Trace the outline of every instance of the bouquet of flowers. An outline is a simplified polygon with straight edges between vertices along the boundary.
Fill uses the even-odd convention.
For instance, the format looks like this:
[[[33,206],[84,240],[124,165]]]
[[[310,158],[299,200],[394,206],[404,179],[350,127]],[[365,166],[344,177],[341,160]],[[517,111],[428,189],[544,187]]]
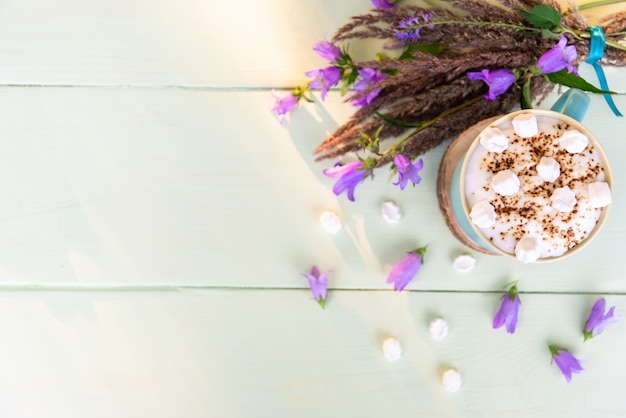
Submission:
[[[337,158],[349,153],[358,155],[355,161],[327,169],[324,174],[338,179],[334,189],[336,195],[346,191],[350,200],[354,200],[354,188],[378,168],[389,164],[398,177],[396,184],[403,189],[411,181],[414,185],[420,181],[419,172],[423,163],[418,157],[447,139],[453,138],[475,123],[520,108],[528,108],[541,101],[557,84],[604,95],[614,114],[621,116],[612,99],[600,65],[626,65],[626,11],[603,18],[599,26],[590,27],[581,13],[584,8],[615,2],[611,0],[565,8],[551,0],[444,0],[436,7],[396,4],[390,0],[372,0],[375,7],[370,13],[354,17],[336,32],[332,40],[322,40],[313,47],[314,51],[330,63],[327,67],[306,72],[309,82],[282,96],[274,95],[273,109],[281,120],[302,101],[311,101],[310,89],[321,89],[321,100],[325,98],[330,89],[336,86],[357,109],[351,118],[323,141],[314,151],[318,160]],[[383,49],[371,61],[355,61],[349,53],[347,41],[382,39]],[[600,82],[600,88],[578,76],[577,66],[584,59],[595,66]]]

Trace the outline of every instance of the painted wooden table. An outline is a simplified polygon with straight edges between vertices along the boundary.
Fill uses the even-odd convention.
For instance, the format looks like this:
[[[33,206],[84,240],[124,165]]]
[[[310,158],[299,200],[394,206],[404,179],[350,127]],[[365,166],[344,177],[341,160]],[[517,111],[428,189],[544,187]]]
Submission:
[[[332,181],[320,173],[330,162],[314,163],[311,151],[354,110],[332,91],[327,100],[300,109],[282,126],[270,112],[271,89],[283,90],[304,81],[304,72],[324,64],[310,49],[314,42],[332,33],[352,15],[369,10],[370,0],[265,1],[227,2],[192,0],[57,0],[4,0],[0,8],[0,417],[375,417],[621,417],[626,415],[626,356],[626,320],[615,324],[600,337],[583,344],[580,332],[593,301],[602,296],[623,316],[626,311],[626,279],[624,268],[626,169],[625,121],[609,114],[601,97],[592,97],[592,110],[584,122],[600,138],[612,162],[616,182],[612,212],[601,234],[575,258],[534,266],[467,250],[448,230],[437,205],[435,184],[445,144],[424,156],[423,183],[401,192],[382,174],[358,187],[356,204],[331,194]],[[429,244],[423,271],[404,293],[393,292],[385,281],[391,265],[408,249]],[[516,335],[490,328],[504,285],[518,279],[523,304]],[[551,360],[547,344],[562,344],[582,359],[585,370],[568,384]],[[331,271],[329,297],[325,311],[316,304],[302,275],[314,264]],[[324,209],[338,212],[346,224],[340,233],[331,236],[322,229],[317,218]],[[440,372],[450,366],[464,377],[461,391],[448,394],[440,384]],[[381,343],[388,335],[398,338],[404,350],[401,359],[389,364],[382,355]],[[386,199],[396,200],[404,214],[399,224],[386,224],[379,212]],[[449,336],[438,342],[429,336],[427,323],[438,315],[449,321]],[[467,274],[453,270],[452,258],[467,251],[477,258],[477,267]],[[606,68],[611,87],[626,92],[626,69]],[[591,68],[582,64],[580,74],[595,81]],[[369,53],[365,46],[353,45],[355,53]],[[626,99],[620,95],[615,102],[626,110]]]

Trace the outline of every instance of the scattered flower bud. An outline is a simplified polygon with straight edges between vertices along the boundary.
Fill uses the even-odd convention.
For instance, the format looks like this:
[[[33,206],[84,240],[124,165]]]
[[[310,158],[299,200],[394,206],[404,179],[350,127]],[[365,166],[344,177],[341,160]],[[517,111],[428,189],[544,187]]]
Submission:
[[[417,274],[423,263],[423,257],[426,251],[426,247],[422,247],[409,253],[396,264],[392,268],[387,279],[387,283],[394,283],[394,290],[398,291],[402,291],[415,276]]]
[[[516,284],[513,284],[502,298],[501,305],[493,320],[493,328],[497,329],[505,325],[508,333],[513,334],[515,331],[518,320],[519,307],[521,303]]]
[[[310,288],[312,292],[315,299],[322,308],[324,308],[326,303],[327,293],[328,271],[321,273],[317,267],[313,266],[310,274],[301,274],[308,280]]]
[[[618,317],[614,317],[615,306],[612,306],[605,314],[606,302],[604,298],[601,298],[596,301],[586,322],[585,329],[583,330],[584,340],[585,341],[603,332],[607,326],[618,321]]]
[[[557,365],[565,377],[568,383],[570,382],[572,377],[572,373],[579,373],[584,370],[581,365],[579,360],[574,357],[568,350],[552,345],[550,345],[549,348],[552,355],[552,359]]]

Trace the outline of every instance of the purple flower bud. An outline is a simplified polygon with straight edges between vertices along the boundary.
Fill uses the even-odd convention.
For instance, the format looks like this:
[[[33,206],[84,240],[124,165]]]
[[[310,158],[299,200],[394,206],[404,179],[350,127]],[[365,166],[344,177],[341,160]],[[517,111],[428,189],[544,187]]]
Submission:
[[[508,333],[513,334],[515,331],[518,320],[518,315],[520,303],[517,286],[513,285],[503,297],[500,307],[493,319],[493,328],[497,329],[505,325]]]
[[[291,93],[286,94],[282,96],[277,96],[274,90],[272,90],[273,101],[270,110],[277,113],[278,115],[279,122],[282,123],[286,114],[297,106],[299,98]]]
[[[468,72],[467,75],[470,80],[483,80],[489,87],[489,93],[483,97],[489,100],[495,100],[497,96],[507,91],[515,81],[516,77],[512,71],[508,69],[499,69],[491,71],[487,69],[483,69],[481,72]]]
[[[321,57],[327,60],[332,63],[336,61],[340,56],[341,53],[339,48],[326,40],[322,40],[324,41],[319,41],[314,45],[313,50]]]
[[[415,15],[402,19],[393,30],[394,32],[394,37],[399,40],[408,41],[419,39],[421,36],[420,32],[422,28],[433,17],[433,13],[424,13]],[[433,27],[433,25],[429,25],[429,29]]]
[[[365,179],[366,171],[362,169],[363,164],[360,160],[343,165],[338,164],[331,168],[323,170],[324,174],[329,177],[338,179],[333,187],[333,191],[336,195],[340,195],[342,192],[347,190],[347,196],[350,201],[354,201],[354,193],[355,187]]]
[[[319,269],[315,266],[313,266],[310,274],[303,274],[301,275],[308,279],[310,288],[315,299],[319,304],[323,309],[326,303],[327,293],[328,271],[326,272],[320,273]]]
[[[357,93],[362,92],[370,88],[372,84],[378,83],[385,79],[387,75],[377,70],[369,68],[362,68],[357,71],[361,79],[361,80],[354,84],[354,88]],[[365,95],[351,101],[353,106],[363,106],[371,103],[380,92],[382,88],[373,89]]]
[[[552,355],[552,359],[557,365],[565,377],[568,383],[570,382],[572,377],[572,373],[579,373],[584,370],[581,365],[579,360],[574,357],[570,352],[566,350],[550,344],[549,348]]]
[[[375,8],[384,9],[392,8],[394,7],[394,3],[388,0],[372,0],[372,2]]]
[[[341,69],[333,66],[328,67],[309,71],[305,73],[306,76],[312,78],[310,85],[313,88],[317,88],[322,89],[321,96],[322,100],[324,100],[330,88],[338,83],[341,78]]]
[[[618,317],[614,317],[615,306],[612,306],[605,315],[606,302],[604,298],[601,298],[596,301],[586,323],[583,333],[585,341],[601,333],[609,325],[618,321]]]
[[[426,250],[426,247],[422,247],[409,253],[396,264],[392,268],[387,279],[387,283],[394,283],[394,290],[398,291],[402,291],[414,277],[415,277],[423,263],[423,256]]]
[[[423,160],[421,159],[411,164],[411,160],[403,154],[397,154],[394,158],[394,163],[397,168],[398,174],[398,181],[393,185],[399,185],[400,189],[403,191],[410,180],[415,186],[421,182],[421,178],[419,172],[423,167]]]
[[[575,59],[576,59],[577,55],[576,47],[572,45],[570,46],[566,46],[567,42],[567,38],[560,34],[560,39],[557,45],[542,55],[535,66],[540,69],[542,74],[548,74],[560,71],[566,68],[572,73],[577,74],[576,68],[572,64]]]

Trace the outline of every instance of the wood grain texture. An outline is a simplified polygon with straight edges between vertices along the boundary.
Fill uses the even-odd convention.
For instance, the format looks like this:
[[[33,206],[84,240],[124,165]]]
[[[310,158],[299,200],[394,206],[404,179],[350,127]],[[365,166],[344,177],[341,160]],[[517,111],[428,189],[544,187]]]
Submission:
[[[626,323],[618,323],[583,345],[581,327],[594,298],[586,295],[523,295],[517,334],[491,329],[491,319],[499,303],[498,294],[466,294],[367,292],[331,292],[326,311],[318,307],[308,291],[213,291],[169,292],[51,292],[5,292],[0,295],[0,370],[0,411],[3,416],[48,418],[89,416],[97,418],[154,417],[258,416],[291,417],[397,416],[486,417],[623,416],[625,402],[620,392],[626,365],[620,344],[626,334]],[[564,345],[583,361],[584,371],[568,384],[550,359],[548,343]],[[438,381],[442,368],[455,367],[462,374],[463,386],[457,394],[447,393]],[[381,341],[390,335],[399,339],[404,353],[398,362],[388,363],[381,354]],[[432,340],[426,328],[433,317],[442,315],[450,325],[449,335],[442,341]],[[607,303],[626,307],[625,296],[612,296]]]
[[[3,3],[0,10],[0,82],[10,84],[131,85],[194,85],[230,87],[291,86],[306,81],[304,72],[327,64],[311,50],[315,42],[332,33],[352,15],[367,12],[372,3],[355,0],[345,0],[339,3],[329,0],[301,3],[288,0],[268,0],[242,3],[193,0],[90,1],[64,0],[52,3],[42,0],[24,2],[12,0]],[[365,54],[368,50],[357,46],[354,52]]]
[[[468,251],[449,231],[437,205],[436,179],[445,144],[426,155],[421,185],[400,191],[384,171],[356,188],[356,203],[331,193],[333,181],[322,174],[322,170],[335,162],[314,163],[311,153],[325,133],[353,110],[334,95],[323,104],[297,109],[291,121],[281,126],[268,110],[269,92],[224,92],[167,89],[3,88],[1,110],[6,122],[1,126],[0,203],[0,282],[5,285],[192,285],[230,287],[304,287],[300,274],[315,264],[332,271],[332,287],[388,289],[385,279],[390,267],[411,249],[428,244],[429,248],[420,278],[409,286],[414,289],[491,290],[503,278],[528,280],[531,290],[623,292],[626,288],[620,254],[626,231],[626,224],[620,214],[624,206],[625,186],[617,181],[613,209],[603,231],[579,256],[546,265],[523,265],[515,261],[476,253],[478,267],[467,275],[454,272],[451,262],[457,254]],[[606,113],[602,99],[596,96],[588,125],[602,140],[609,157],[626,153],[619,131],[624,121]],[[338,235],[328,235],[318,222],[320,212],[331,209],[339,213],[346,225]],[[395,200],[404,212],[400,224],[385,223],[380,212],[383,201]],[[625,177],[623,164],[613,164],[615,179]]]

